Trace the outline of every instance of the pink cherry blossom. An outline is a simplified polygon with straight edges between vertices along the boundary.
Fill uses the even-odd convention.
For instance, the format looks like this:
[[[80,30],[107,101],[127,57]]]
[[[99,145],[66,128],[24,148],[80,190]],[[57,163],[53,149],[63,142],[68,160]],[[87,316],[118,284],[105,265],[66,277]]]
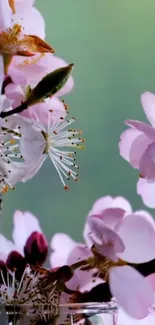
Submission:
[[[97,252],[101,255],[105,256],[112,261],[116,262],[120,259],[130,263],[143,263],[151,260],[155,258],[155,254],[154,250],[155,244],[155,224],[151,216],[143,211],[136,212],[128,215],[124,214],[121,219],[117,219],[118,215],[116,214],[117,223],[114,228],[111,222],[108,227],[104,221],[104,208],[100,214],[90,214],[88,217],[88,228],[90,232],[88,235],[92,241]],[[110,290],[120,306],[124,308],[131,316],[138,318],[142,318],[148,315],[148,309],[153,301],[153,289],[144,277],[137,271],[128,265],[122,266],[117,266],[114,264],[109,271],[109,280]]]
[[[34,176],[38,171],[41,167],[47,157],[49,157],[58,174],[63,185],[65,190],[69,189],[68,188],[67,181],[71,178],[75,181],[79,180],[77,170],[80,168],[75,163],[75,148],[84,149],[83,143],[84,139],[80,138],[81,131],[73,129],[67,127],[76,121],[74,117],[70,119],[63,118],[63,116],[59,117],[55,114],[53,110],[46,111],[44,117],[47,122],[45,125],[43,120],[40,120],[38,112],[37,111],[32,113],[35,115],[35,119],[28,119],[18,115],[18,122],[21,118],[21,123],[24,120],[27,127],[23,128],[22,133],[20,144],[20,150],[24,159],[27,163],[32,165],[32,168],[29,169],[29,174],[23,179],[26,181]],[[68,147],[72,147],[74,151],[70,150],[68,152]],[[63,150],[62,147],[67,147],[66,151]]]
[[[155,207],[155,194],[154,190],[155,176],[155,95],[151,93],[147,92],[141,96],[141,102],[145,113],[151,125],[139,121],[127,120],[126,124],[131,127],[122,133],[119,145],[120,153],[122,157],[126,160],[135,168],[139,170],[140,177],[143,177],[138,181],[137,188],[137,192],[142,198],[145,204],[151,207]]]

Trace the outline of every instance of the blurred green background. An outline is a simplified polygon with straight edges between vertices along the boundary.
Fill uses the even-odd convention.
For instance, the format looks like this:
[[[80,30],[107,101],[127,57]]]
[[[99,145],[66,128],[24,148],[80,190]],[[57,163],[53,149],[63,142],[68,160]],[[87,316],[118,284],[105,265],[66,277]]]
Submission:
[[[143,208],[142,201],[136,194],[136,184],[138,172],[134,170],[119,156],[118,145],[120,134],[125,129],[124,120],[128,118],[146,120],[140,102],[140,94],[147,90],[155,92],[155,0],[149,0],[56,0],[36,0],[36,4],[46,20],[47,39],[56,50],[56,55],[76,64],[73,74],[75,81],[75,87],[72,93],[64,97],[69,106],[71,113],[77,117],[76,127],[84,130],[84,135],[87,139],[86,150],[77,153],[77,160],[80,165],[80,179],[78,183],[71,183],[69,192],[64,191],[55,169],[48,160],[43,167],[33,179],[27,183],[18,185],[15,191],[10,191],[5,195],[4,210],[4,216],[1,224],[3,232],[10,237],[12,216],[14,209],[29,210],[39,218],[43,229],[49,240],[55,232],[67,232],[77,240],[82,240],[82,231],[85,218],[94,201],[104,195],[124,195],[132,204],[134,209]]]

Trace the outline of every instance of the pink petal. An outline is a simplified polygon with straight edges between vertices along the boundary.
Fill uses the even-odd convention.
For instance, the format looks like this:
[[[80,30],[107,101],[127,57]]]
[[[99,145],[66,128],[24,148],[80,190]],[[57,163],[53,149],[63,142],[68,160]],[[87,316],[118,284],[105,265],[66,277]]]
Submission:
[[[151,183],[146,180],[142,178],[140,178],[137,183],[137,194],[139,194],[141,196],[143,201],[145,205],[151,208],[155,208],[155,182]]]
[[[148,138],[145,134],[142,134],[137,137],[137,138],[133,143],[131,147],[130,154],[130,162],[133,167],[139,169],[139,165],[142,157],[148,147],[148,146],[152,141],[152,140]]]
[[[50,263],[52,267],[63,266],[61,265],[67,264],[67,261],[69,256],[72,251],[77,245],[77,243],[71,238],[66,234],[60,233],[56,233],[52,238],[50,245],[52,252],[50,256]]]
[[[30,7],[25,4],[24,8],[19,4],[20,5],[16,5],[16,12],[13,16],[13,21],[12,21],[10,26],[12,27],[15,23],[18,24],[20,24],[23,28],[23,33],[26,34],[30,35],[34,35],[38,36],[42,38],[45,38],[45,23],[43,18],[41,14],[36,8],[32,7]]]
[[[126,120],[125,123],[126,124],[129,126],[133,127],[134,128],[143,133],[144,133],[152,139],[155,139],[155,129],[151,126],[148,124],[147,123],[135,120]]]
[[[67,259],[67,264],[69,264],[70,265],[79,261],[81,261],[88,258],[88,257],[93,256],[93,255],[89,249],[84,245],[83,244],[79,244],[75,246],[74,246],[72,250],[70,252]]]
[[[12,61],[9,67],[8,73],[14,83],[18,85],[25,85],[30,84],[28,85],[35,86],[42,78],[42,76],[46,74],[46,67],[40,64],[40,62],[39,58],[41,57],[39,53],[34,56],[29,58],[25,58],[18,56],[14,56]]]
[[[149,122],[151,123],[154,128],[155,126],[155,95],[149,92],[146,92],[141,95],[141,102],[145,113],[147,118],[148,118]]]
[[[118,261],[117,253],[119,252],[123,252],[125,248],[123,243],[120,237],[112,230],[103,224],[105,223],[100,220],[100,219],[93,217],[89,217],[88,224],[89,222],[90,232],[91,230],[90,236],[97,250],[101,255],[105,256],[114,261]]]
[[[124,266],[120,267],[115,267],[111,268],[109,275],[110,291],[111,289],[112,294],[116,299],[118,304],[128,313],[133,317],[140,319],[145,318],[148,314],[148,309],[153,302],[153,291],[147,280],[136,270],[129,266]]]
[[[135,129],[126,129],[121,135],[119,145],[120,154],[123,158],[129,162],[130,162],[130,154],[131,148],[134,142],[142,133],[139,131]]]
[[[95,217],[95,216],[102,220],[109,228],[114,229],[117,223],[121,221],[125,214],[125,210],[124,210],[120,208],[108,208],[103,211],[103,213],[95,215],[92,216]]]
[[[148,277],[147,275],[147,279],[149,283],[153,289],[154,293],[155,291],[155,273],[152,274],[151,273]]]
[[[65,117],[66,115],[66,110],[64,109],[64,105],[58,98],[54,97],[51,98],[49,98],[46,102],[34,105],[23,112],[21,115],[27,117],[31,119],[35,119],[38,118],[41,122],[43,125],[47,126],[48,120],[49,120],[49,116],[48,114],[50,109],[53,112],[50,112],[51,121],[55,120],[53,119],[58,119],[61,117]]]
[[[132,317],[126,313],[120,308],[117,316],[117,320],[116,324],[119,325],[154,325],[155,323],[155,317],[152,315],[150,315],[144,318],[139,320],[138,318],[138,320]],[[112,324],[107,324],[110,325]],[[112,325],[114,325],[113,323]]]
[[[147,219],[145,220],[152,224],[152,226],[155,230],[155,223],[154,219],[151,214],[146,211],[142,210],[139,210],[135,212],[134,211],[134,215],[138,215],[143,216],[144,219]]]
[[[96,201],[93,206],[89,214],[99,214],[103,212],[105,210],[111,208],[119,208],[126,211],[130,213],[132,210],[131,206],[127,200],[123,197],[119,196],[118,197],[104,196]]]
[[[4,0],[1,0],[0,3],[0,32],[1,32],[9,28],[11,23],[12,13],[11,9],[9,5],[8,1]]]
[[[15,2],[16,6],[20,4],[20,5],[25,6],[32,6],[34,4],[35,0],[15,0]]]
[[[13,108],[18,106],[22,103],[21,102],[25,100],[25,95],[23,90],[21,86],[20,85],[10,84],[8,85],[7,85],[5,89],[5,93],[8,99],[13,100],[12,108],[13,106]]]
[[[23,254],[23,249],[29,236],[35,231],[42,233],[38,219],[28,211],[23,212],[18,210],[17,209],[13,216],[14,222],[13,231],[12,235],[15,245],[15,249],[22,254]]]
[[[142,157],[141,158],[139,166],[139,170],[142,177],[152,182],[153,181],[155,181],[155,142],[154,142],[150,144],[149,144]]]
[[[122,222],[120,227],[118,230],[118,234],[121,238],[125,246],[125,250],[122,254],[118,254],[120,258],[128,262],[135,263],[140,263],[147,262],[155,258],[155,227],[153,227],[152,223],[142,215],[133,214],[125,217]]]
[[[125,214],[126,213],[131,213],[132,211],[131,205],[129,203],[125,198],[118,196],[119,197],[104,196],[106,197],[102,197],[95,202],[90,212],[89,211],[89,216],[95,215],[105,223],[109,228],[114,229],[116,225],[122,218]],[[83,234],[85,241],[90,248],[91,245],[91,241],[88,235],[90,231],[89,226],[87,220],[84,227],[84,228]]]

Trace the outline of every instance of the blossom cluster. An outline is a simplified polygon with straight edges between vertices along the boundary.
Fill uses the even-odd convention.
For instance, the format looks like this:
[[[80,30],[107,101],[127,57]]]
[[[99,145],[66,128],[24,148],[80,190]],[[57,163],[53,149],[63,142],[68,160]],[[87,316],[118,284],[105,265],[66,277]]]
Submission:
[[[49,251],[48,242],[42,231],[38,219],[29,212],[16,211],[13,217],[13,225],[12,242],[0,234],[0,323],[6,324],[31,325],[71,324],[80,322],[85,323],[88,316],[78,312],[76,316],[71,311],[72,307],[79,306],[88,303],[99,303],[115,306],[117,310],[113,320],[113,325],[136,324],[154,324],[155,318],[153,306],[155,293],[155,221],[149,213],[143,210],[134,212],[129,202],[123,197],[104,196],[96,201],[89,212],[84,225],[83,236],[83,243],[76,242],[65,233],[57,233],[52,237]],[[71,74],[74,64],[68,64],[63,60],[55,56],[54,50],[45,40],[45,23],[41,13],[34,7],[34,0],[0,0],[0,159],[0,203],[4,194],[10,188],[14,189],[17,182],[26,182],[34,176],[49,156],[56,170],[65,189],[68,189],[67,181],[71,178],[77,182],[79,166],[75,162],[76,148],[84,149],[82,131],[69,127],[76,119],[69,116],[68,107],[60,97],[72,90],[74,83]],[[155,95],[148,92],[142,95],[141,99],[144,110],[151,126],[143,122],[130,120],[125,121],[129,128],[122,133],[119,145],[120,155],[139,171],[139,178],[137,186],[137,193],[142,196],[144,203],[150,207],[155,207]],[[108,319],[104,316],[103,324],[110,325]],[[51,264],[47,269],[46,263]],[[71,322],[70,315],[74,316]]]
[[[71,124],[75,121],[75,117],[68,117],[67,105],[59,97],[72,90],[73,86],[73,79],[70,75],[73,68],[73,64],[68,65],[64,60],[55,56],[53,48],[44,40],[45,36],[45,24],[43,18],[38,10],[34,6],[34,1],[2,0],[0,4],[0,90],[1,94],[0,103],[0,189],[2,193],[8,191],[9,187],[14,188],[17,182],[24,182],[32,178],[41,167],[47,156],[49,156],[58,174],[65,189],[68,189],[67,180],[71,178],[76,181],[78,178],[78,166],[75,162],[75,153],[76,148],[84,148],[83,144],[84,140],[81,137],[81,130],[76,130],[71,128]],[[62,148],[67,146],[67,151]]]

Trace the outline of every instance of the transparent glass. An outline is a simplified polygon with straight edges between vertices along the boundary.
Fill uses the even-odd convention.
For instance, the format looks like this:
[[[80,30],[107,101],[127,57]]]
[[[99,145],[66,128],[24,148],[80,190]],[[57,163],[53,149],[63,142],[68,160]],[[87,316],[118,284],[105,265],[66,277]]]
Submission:
[[[115,302],[111,302],[109,303],[102,303],[68,304],[60,304],[59,308],[57,306],[45,304],[25,305],[1,305],[0,312],[0,325],[46,325],[61,324],[72,325],[78,322],[83,323],[87,325],[94,324],[104,324],[104,319],[108,319],[108,323],[115,324],[115,318],[117,311],[117,306]],[[57,317],[57,310],[59,309],[59,314]]]

